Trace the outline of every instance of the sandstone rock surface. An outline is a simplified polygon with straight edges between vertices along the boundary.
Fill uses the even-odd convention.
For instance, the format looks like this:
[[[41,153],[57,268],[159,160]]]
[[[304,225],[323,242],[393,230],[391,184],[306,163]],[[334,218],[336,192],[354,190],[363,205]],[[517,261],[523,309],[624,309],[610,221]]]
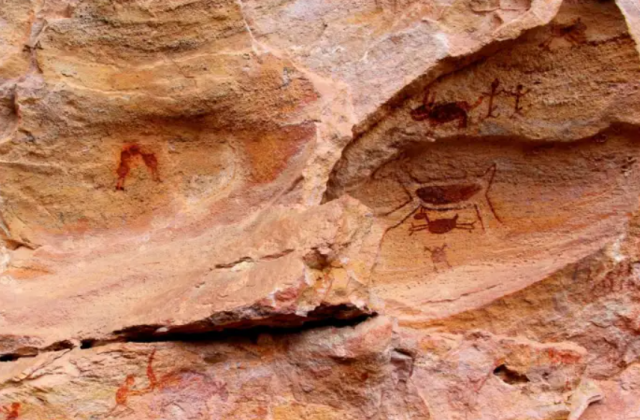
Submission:
[[[635,0],[196,0],[0,0],[0,420],[109,419],[227,419],[640,420],[640,8]]]

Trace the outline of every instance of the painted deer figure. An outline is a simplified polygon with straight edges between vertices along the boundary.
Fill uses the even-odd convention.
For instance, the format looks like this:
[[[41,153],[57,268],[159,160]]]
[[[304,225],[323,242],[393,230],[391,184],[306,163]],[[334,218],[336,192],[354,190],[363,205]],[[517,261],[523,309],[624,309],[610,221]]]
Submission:
[[[475,103],[471,104],[465,101],[445,102],[436,102],[435,97],[435,93],[431,96],[428,88],[424,93],[423,104],[411,111],[411,117],[416,121],[421,121],[428,120],[431,128],[453,121],[458,121],[458,128],[466,128],[468,124],[468,112],[480,106],[484,98],[482,95]]]

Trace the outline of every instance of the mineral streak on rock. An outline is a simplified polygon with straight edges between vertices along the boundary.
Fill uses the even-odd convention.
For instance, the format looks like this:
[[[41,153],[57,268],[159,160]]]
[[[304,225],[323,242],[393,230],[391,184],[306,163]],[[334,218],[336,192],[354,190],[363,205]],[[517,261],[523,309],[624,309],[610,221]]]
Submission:
[[[299,0],[0,0],[0,420],[202,419],[329,420],[640,420],[640,43],[640,9],[635,0],[360,0],[347,2]]]

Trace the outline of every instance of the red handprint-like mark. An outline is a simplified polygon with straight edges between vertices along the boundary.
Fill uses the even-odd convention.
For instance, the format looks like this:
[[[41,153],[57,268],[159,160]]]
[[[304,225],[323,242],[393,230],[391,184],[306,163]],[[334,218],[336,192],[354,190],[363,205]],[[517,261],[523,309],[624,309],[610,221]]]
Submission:
[[[130,171],[135,158],[140,155],[145,165],[151,173],[153,181],[161,182],[159,175],[157,158],[154,153],[143,153],[139,145],[134,144],[124,146],[120,155],[120,163],[117,169],[118,181],[117,180],[116,190],[124,190],[125,181]]]
[[[15,402],[8,406],[0,407],[0,412],[2,412],[6,413],[6,416],[5,420],[18,420],[21,407],[20,403]]]

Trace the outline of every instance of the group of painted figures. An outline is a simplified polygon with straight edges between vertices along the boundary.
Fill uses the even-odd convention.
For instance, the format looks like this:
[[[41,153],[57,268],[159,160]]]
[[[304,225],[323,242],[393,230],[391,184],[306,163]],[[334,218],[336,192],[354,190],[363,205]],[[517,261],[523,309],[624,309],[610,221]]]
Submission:
[[[487,209],[498,223],[502,223],[502,219],[498,215],[490,198],[489,194],[498,166],[494,163],[481,175],[463,179],[426,182],[420,182],[411,175],[407,168],[397,174],[397,180],[406,195],[407,200],[386,214],[396,220],[387,230],[395,229],[411,219],[411,223],[408,229],[408,235],[423,231],[431,235],[444,235],[456,230],[471,232],[475,230],[477,222],[482,231],[486,231],[486,226],[481,209]],[[424,251],[429,253],[435,270],[439,271],[438,267],[451,268],[446,256],[446,244],[432,248],[424,246]],[[467,217],[469,213],[473,214],[473,218]]]
[[[522,98],[530,92],[530,89],[526,89],[522,84],[518,84],[513,90],[500,89],[500,82],[497,78],[492,82],[490,92],[484,92],[475,103],[470,104],[466,101],[442,102],[436,102],[435,94],[430,94],[429,88],[425,92],[422,105],[416,108],[411,111],[411,117],[417,121],[428,121],[432,128],[449,122],[458,121],[458,128],[467,128],[469,119],[468,113],[482,104],[486,96],[488,96],[488,108],[484,119],[500,117],[496,112],[497,107],[494,102],[496,97],[503,94],[508,95],[514,98],[514,110],[512,116],[518,115],[522,115],[523,108],[522,103]]]
[[[148,385],[142,389],[133,389],[135,382],[135,376],[131,374],[126,377],[125,380],[116,392],[115,399],[115,405],[108,415],[110,415],[117,411],[119,408],[123,408],[127,411],[133,411],[128,405],[128,398],[131,396],[138,396],[147,394],[154,391],[158,387],[159,383],[152,366],[156,351],[154,348],[149,356],[146,372],[147,373]]]
[[[123,412],[133,411],[128,405],[128,397],[144,395],[154,391],[159,386],[161,381],[158,380],[152,366],[156,351],[154,349],[149,355],[146,373],[147,373],[148,385],[142,389],[133,389],[135,382],[135,376],[130,374],[126,377],[124,381],[117,390],[115,394],[115,405],[106,416],[109,417],[122,409]],[[0,412],[6,415],[5,420],[19,420],[22,404],[17,402],[14,402],[6,406],[0,406]]]
[[[439,235],[448,233],[455,229],[470,231],[475,230],[475,223],[479,222],[481,229],[485,231],[485,225],[480,207],[487,206],[495,219],[499,222],[501,221],[489,196],[489,192],[493,182],[497,168],[497,164],[492,164],[483,174],[478,177],[452,181],[440,181],[421,183],[410,176],[401,176],[398,180],[406,195],[406,201],[389,213],[395,213],[410,206],[410,211],[389,229],[399,226],[412,216],[415,221],[423,222],[417,225],[412,223],[409,229],[409,235],[419,231],[425,230],[430,233]],[[475,220],[463,222],[460,217],[458,212],[467,209],[472,210],[475,215]],[[430,217],[430,213],[442,214],[456,212],[452,217]]]
[[[428,121],[431,128],[450,122],[458,121],[458,128],[467,128],[469,120],[468,113],[481,105],[488,96],[488,105],[487,112],[483,119],[496,118],[500,116],[496,113],[495,98],[502,94],[513,98],[513,112],[510,117],[523,114],[522,98],[532,91],[522,84],[518,84],[511,91],[500,87],[500,81],[497,77],[492,83],[489,92],[483,92],[476,102],[470,104],[468,101],[436,102],[435,93],[431,95],[428,87],[425,91],[422,104],[411,111],[411,117],[417,121]],[[587,26],[578,18],[566,24],[554,23],[550,25],[550,36],[538,46],[550,52],[552,43],[557,39],[563,39],[574,47],[587,42],[586,34]]]

